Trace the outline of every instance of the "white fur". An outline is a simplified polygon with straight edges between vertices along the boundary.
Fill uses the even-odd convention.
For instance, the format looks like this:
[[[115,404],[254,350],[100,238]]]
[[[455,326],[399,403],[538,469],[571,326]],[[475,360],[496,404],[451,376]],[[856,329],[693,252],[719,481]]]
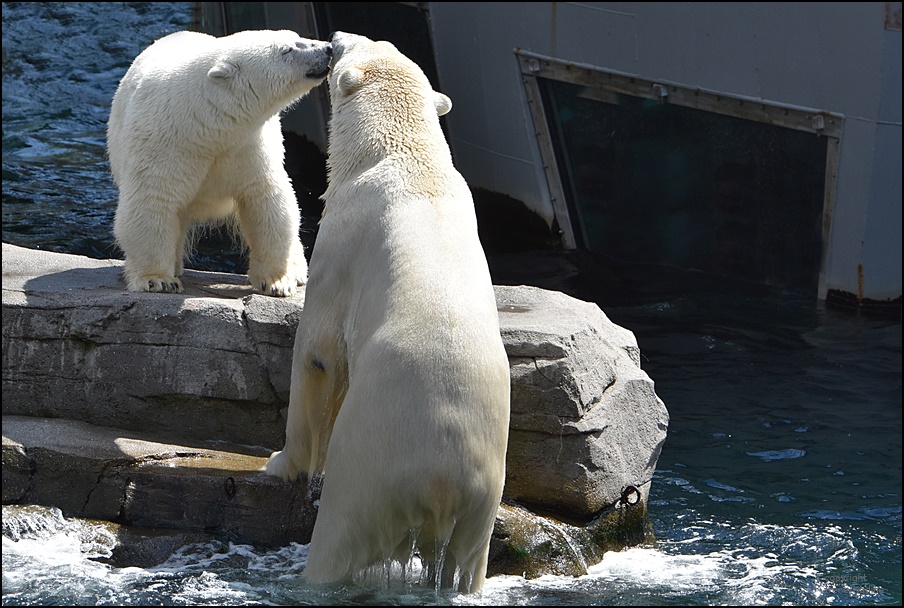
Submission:
[[[193,225],[213,221],[235,221],[250,253],[248,277],[252,284],[271,295],[287,296],[307,280],[307,266],[299,237],[300,215],[293,187],[283,166],[284,150],[279,114],[322,81],[329,66],[330,43],[304,39],[289,31],[247,31],[220,38],[193,32],[178,32],[158,40],[139,55],[121,81],[113,99],[108,127],[108,147],[111,169],[120,194],[113,233],[125,254],[125,278],[131,291],[181,291],[182,256],[186,251],[186,236]]]
[[[266,472],[285,478],[324,471],[322,495],[304,576],[312,582],[330,582],[351,578],[369,566],[391,559],[407,562],[412,541],[434,573],[446,546],[440,582],[472,593],[483,587],[491,535],[504,484],[510,397],[509,365],[500,334],[495,298],[484,252],[478,239],[474,206],[468,187],[454,166],[436,114],[452,107],[447,97],[433,91],[423,72],[388,43],[339,32],[333,36],[334,64],[330,82],[332,113],[329,148],[329,183],[321,225],[312,256],[305,303],[296,337],[285,449],[270,456]]]

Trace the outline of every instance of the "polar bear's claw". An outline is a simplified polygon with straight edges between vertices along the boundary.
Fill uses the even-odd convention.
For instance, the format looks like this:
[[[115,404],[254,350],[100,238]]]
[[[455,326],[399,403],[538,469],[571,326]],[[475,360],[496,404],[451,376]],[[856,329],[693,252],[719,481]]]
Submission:
[[[131,291],[142,291],[154,293],[183,293],[184,289],[180,279],[173,277],[152,276],[142,278],[135,281],[129,286]]]
[[[256,285],[262,293],[272,296],[279,297],[289,297],[295,295],[297,282],[294,278],[286,276],[276,279],[264,279],[252,280],[252,284]]]

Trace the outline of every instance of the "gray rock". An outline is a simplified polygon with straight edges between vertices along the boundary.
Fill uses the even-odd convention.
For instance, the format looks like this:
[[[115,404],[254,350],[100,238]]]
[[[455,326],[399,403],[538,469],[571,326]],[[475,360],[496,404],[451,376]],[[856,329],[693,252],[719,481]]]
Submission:
[[[668,412],[654,392],[653,383],[640,367],[639,349],[632,333],[612,323],[595,304],[579,301],[564,294],[531,287],[496,287],[502,334],[511,365],[512,383],[512,403],[505,497],[572,516],[588,517],[615,503],[628,485],[642,489],[644,503],[667,430]]]
[[[7,414],[67,418],[139,431],[151,429],[173,440],[188,441],[216,438],[272,448],[281,447],[285,423],[279,412],[287,402],[292,343],[303,296],[278,300],[253,293],[241,275],[185,271],[185,294],[129,294],[120,281],[121,262],[30,250],[3,244],[3,411]]]
[[[642,544],[654,540],[643,501],[631,502],[626,500],[625,504],[618,504],[601,512],[589,522],[570,523],[551,516],[540,516],[519,505],[504,502],[500,505],[491,539],[488,570],[495,574],[506,574],[534,578],[545,575],[576,576],[587,574],[588,566],[601,562],[604,552]]]
[[[120,277],[122,262],[38,251],[3,244],[3,501],[59,506],[65,514],[181,529],[219,530],[236,538],[272,541],[304,538],[310,531],[281,523],[293,518],[313,522],[309,504],[299,487],[257,477],[249,466],[283,443],[294,336],[305,295],[277,299],[253,294],[244,276],[191,271],[184,273],[184,294],[139,294],[126,292]],[[500,326],[512,373],[512,413],[504,500],[588,522],[614,507],[628,486],[638,487],[645,508],[649,485],[666,433],[669,415],[640,364],[639,351],[633,333],[612,323],[596,305],[538,288],[496,286]],[[277,518],[270,509],[266,522],[255,521],[255,512],[275,496],[284,503]],[[83,422],[94,451],[87,444],[69,445],[64,438]],[[226,477],[242,488],[239,499],[225,497]],[[136,453],[125,450],[131,438],[145,442]],[[14,420],[19,438],[7,436],[7,419]],[[192,495],[191,507],[171,498]],[[216,449],[211,440],[239,445]],[[207,449],[222,452],[215,458],[203,456]]]
[[[237,542],[271,545],[309,542],[315,515],[314,500],[302,485],[283,482],[260,471],[270,453],[219,442],[208,442],[191,447],[160,443],[140,433],[70,420],[15,416],[3,416],[3,475],[27,479],[25,490],[8,493],[5,482],[3,488],[3,503],[17,502],[57,507],[67,516],[110,521],[130,525],[212,533]],[[7,453],[28,455],[17,459],[6,459]]]

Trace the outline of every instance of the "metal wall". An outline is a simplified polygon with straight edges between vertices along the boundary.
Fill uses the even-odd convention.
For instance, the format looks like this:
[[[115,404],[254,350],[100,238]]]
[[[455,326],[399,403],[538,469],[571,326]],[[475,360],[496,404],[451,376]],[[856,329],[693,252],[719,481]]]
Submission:
[[[900,3],[861,2],[857,3],[441,3],[430,3],[435,48],[442,90],[453,99],[454,108],[448,117],[453,149],[460,168],[472,185],[501,191],[522,200],[547,219],[553,214],[514,53],[519,48],[547,56],[642,77],[793,106],[841,114],[844,118],[830,238],[821,297],[830,289],[845,290],[866,298],[883,299],[901,296],[901,58]],[[898,10],[897,29],[893,15]]]

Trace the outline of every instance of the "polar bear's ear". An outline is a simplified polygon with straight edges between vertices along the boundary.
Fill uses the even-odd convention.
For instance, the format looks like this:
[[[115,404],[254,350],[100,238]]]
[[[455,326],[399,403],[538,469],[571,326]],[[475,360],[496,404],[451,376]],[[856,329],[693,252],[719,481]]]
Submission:
[[[448,113],[452,107],[451,99],[447,96],[441,93],[434,91],[434,103],[438,116],[442,116]]]
[[[208,71],[208,77],[213,80],[223,80],[231,78],[238,70],[238,67],[234,64],[224,61],[219,61]]]
[[[348,95],[355,91],[361,84],[364,76],[363,71],[356,67],[351,67],[342,72],[338,77],[337,86],[340,92],[346,95]]]

